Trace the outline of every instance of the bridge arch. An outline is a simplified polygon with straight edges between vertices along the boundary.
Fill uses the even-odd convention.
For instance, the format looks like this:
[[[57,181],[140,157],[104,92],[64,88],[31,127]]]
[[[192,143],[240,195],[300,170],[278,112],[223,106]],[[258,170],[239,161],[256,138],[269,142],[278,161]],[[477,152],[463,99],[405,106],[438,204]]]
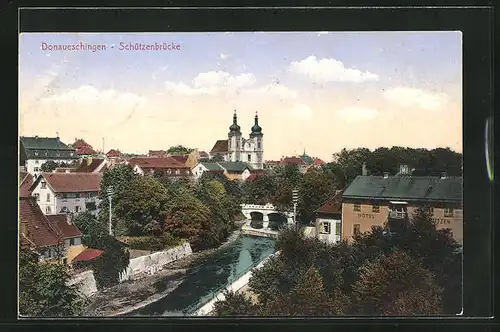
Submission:
[[[277,230],[282,226],[287,224],[288,220],[288,218],[283,214],[278,212],[268,213],[269,223],[268,227],[273,230]]]
[[[258,229],[263,228],[264,215],[262,212],[252,211],[254,212],[250,212],[251,220],[250,227]]]

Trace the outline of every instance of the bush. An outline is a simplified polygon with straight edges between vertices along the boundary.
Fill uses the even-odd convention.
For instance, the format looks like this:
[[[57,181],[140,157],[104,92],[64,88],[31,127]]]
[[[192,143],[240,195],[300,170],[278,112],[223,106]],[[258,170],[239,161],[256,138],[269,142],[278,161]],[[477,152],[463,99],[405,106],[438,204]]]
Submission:
[[[149,236],[133,237],[129,238],[128,242],[130,249],[141,250],[159,251],[165,249],[179,245],[183,241],[180,239],[175,237],[168,233],[167,233],[159,237]]]

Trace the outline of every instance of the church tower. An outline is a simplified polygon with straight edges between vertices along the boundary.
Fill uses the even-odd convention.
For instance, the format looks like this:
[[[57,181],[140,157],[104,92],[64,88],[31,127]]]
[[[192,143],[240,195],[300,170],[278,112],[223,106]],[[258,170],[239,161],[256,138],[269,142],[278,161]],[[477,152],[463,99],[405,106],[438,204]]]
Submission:
[[[237,123],[237,115],[235,110],[234,112],[232,125],[229,128],[230,130],[228,134],[228,153],[225,161],[230,161],[234,162],[242,160],[240,158],[242,139],[241,127]]]
[[[253,127],[251,129],[250,138],[253,142],[253,146],[254,148],[251,154],[251,158],[250,165],[255,169],[263,169],[264,163],[264,157],[263,136],[262,129],[258,123],[258,115],[256,111],[256,113]]]

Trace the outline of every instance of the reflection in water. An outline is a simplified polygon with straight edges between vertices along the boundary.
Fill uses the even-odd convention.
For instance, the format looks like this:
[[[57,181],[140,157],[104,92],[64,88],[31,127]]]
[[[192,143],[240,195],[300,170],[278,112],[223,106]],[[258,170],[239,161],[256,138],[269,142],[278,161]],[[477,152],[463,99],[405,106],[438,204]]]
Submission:
[[[220,250],[215,252],[209,256],[199,265],[187,271],[187,275],[183,282],[174,290],[165,297],[160,300],[134,312],[133,315],[148,316],[160,315],[167,316],[177,316],[191,313],[200,308],[217,294],[244,274],[251,268],[259,263],[264,259],[274,252],[274,248],[275,240],[270,238],[245,236],[240,236],[235,242]]]

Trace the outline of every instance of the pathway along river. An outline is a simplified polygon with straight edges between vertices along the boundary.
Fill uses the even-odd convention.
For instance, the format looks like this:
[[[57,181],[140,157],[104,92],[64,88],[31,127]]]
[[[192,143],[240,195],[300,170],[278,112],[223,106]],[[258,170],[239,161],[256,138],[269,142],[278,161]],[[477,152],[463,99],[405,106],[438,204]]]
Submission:
[[[208,256],[196,266],[187,271],[186,277],[182,283],[170,293],[166,296],[158,301],[150,304],[131,313],[126,316],[177,316],[190,315],[214,298],[219,293],[275,251],[275,240],[271,238],[259,237],[240,235],[235,241],[226,247],[216,251]]]

